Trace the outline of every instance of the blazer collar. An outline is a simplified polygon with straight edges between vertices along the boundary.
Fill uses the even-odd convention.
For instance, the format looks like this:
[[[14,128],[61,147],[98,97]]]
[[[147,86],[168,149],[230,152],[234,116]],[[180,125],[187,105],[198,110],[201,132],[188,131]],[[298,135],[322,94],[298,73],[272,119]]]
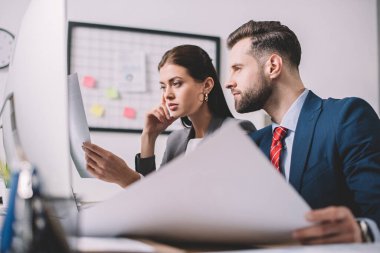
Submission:
[[[316,124],[322,109],[322,99],[314,94],[310,90],[308,95],[301,110],[296,129],[295,134],[292,151],[291,160],[289,180],[290,184],[298,191],[300,190],[301,186],[301,182],[302,176],[305,170],[305,166],[308,158],[311,145],[312,138],[314,133]]]

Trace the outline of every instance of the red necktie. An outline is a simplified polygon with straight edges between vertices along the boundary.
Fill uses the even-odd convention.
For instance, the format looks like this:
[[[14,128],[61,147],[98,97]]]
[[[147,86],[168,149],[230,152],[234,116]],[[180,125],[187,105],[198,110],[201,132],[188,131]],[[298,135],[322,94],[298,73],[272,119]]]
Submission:
[[[286,136],[287,130],[286,128],[279,126],[274,129],[273,135],[271,148],[270,153],[270,158],[271,162],[275,167],[277,171],[281,172],[280,169],[280,158],[282,147],[283,147],[282,142],[283,138]]]

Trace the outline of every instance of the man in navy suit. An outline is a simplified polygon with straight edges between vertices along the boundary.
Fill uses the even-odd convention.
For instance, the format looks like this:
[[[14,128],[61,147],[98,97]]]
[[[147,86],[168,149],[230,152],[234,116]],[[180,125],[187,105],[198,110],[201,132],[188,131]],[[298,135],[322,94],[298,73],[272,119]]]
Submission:
[[[380,221],[380,119],[368,103],[358,98],[332,99],[322,99],[306,88],[301,80],[298,67],[301,59],[301,48],[295,33],[279,22],[268,21],[260,22],[249,21],[230,34],[227,44],[230,50],[230,77],[226,85],[231,91],[234,97],[236,110],[240,113],[245,113],[263,109],[270,115],[273,124],[251,134],[252,138],[280,172],[314,210],[305,215],[315,225],[294,231],[293,237],[305,244],[378,241]]]

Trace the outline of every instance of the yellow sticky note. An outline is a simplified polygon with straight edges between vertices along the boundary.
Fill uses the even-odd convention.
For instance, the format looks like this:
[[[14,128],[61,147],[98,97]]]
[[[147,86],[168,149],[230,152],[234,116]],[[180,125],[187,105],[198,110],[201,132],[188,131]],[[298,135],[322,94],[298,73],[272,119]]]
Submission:
[[[102,105],[96,104],[91,107],[90,111],[93,116],[98,117],[98,118],[103,116],[105,112],[105,108]]]
[[[116,88],[112,87],[110,87],[106,89],[106,97],[109,99],[118,99],[119,97],[119,92]]]

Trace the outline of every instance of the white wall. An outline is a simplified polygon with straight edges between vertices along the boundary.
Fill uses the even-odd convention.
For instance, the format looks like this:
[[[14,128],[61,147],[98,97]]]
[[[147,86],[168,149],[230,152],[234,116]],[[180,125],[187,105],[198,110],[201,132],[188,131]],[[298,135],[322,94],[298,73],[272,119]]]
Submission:
[[[366,99],[375,109],[379,114],[379,104],[378,49],[376,0],[274,0],[270,1],[260,0],[193,0],[189,1],[177,0],[68,0],[68,20],[79,21],[142,28],[162,30],[218,36],[222,38],[221,70],[222,84],[227,78],[227,51],[225,47],[225,42],[229,33],[250,19],[259,20],[278,20],[287,25],[298,35],[303,51],[300,69],[302,78],[306,86],[314,91],[322,97],[334,97],[357,96]],[[135,153],[139,151],[139,134],[98,133],[92,133],[93,141],[123,157],[133,168]],[[16,33],[24,10],[29,0],[20,0],[14,1],[0,0],[0,26]],[[261,112],[247,115],[235,115],[251,119],[260,128],[263,124],[263,118]],[[160,162],[165,145],[166,135],[159,139],[157,147],[157,161]],[[0,90],[1,94],[5,81],[7,70],[0,70]],[[226,96],[232,109],[233,107],[232,98],[227,91]]]
[[[22,0],[12,1],[4,0],[0,0],[0,27],[6,29],[15,35],[16,35],[21,22],[21,18],[30,0]],[[4,91],[3,90],[7,72],[7,69],[0,69],[0,92]]]
[[[30,0],[18,0],[16,1],[0,0],[0,27],[5,29],[9,31],[14,35],[16,35],[18,30],[21,23],[21,18],[23,15]],[[7,67],[6,69],[0,69],[0,106],[2,103],[3,99],[2,99],[8,71]],[[5,162],[5,155],[4,150],[2,144],[3,143],[2,138],[2,134],[0,134],[0,160]]]

